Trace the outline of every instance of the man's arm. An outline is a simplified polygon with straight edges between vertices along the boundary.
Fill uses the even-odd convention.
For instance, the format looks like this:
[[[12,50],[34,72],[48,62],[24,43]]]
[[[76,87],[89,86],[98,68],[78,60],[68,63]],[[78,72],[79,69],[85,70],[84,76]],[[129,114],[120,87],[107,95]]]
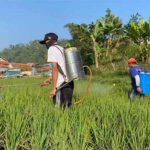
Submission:
[[[52,89],[50,93],[50,96],[54,96],[56,94],[56,90],[58,75],[58,66],[56,62],[52,62]]]
[[[131,76],[131,77],[135,79],[136,88],[137,92],[141,93],[142,89],[141,91],[140,84],[140,80],[139,73],[136,69],[132,68],[131,67],[129,71]]]
[[[136,88],[137,92],[141,93],[142,91],[140,87],[140,79],[139,75],[136,75],[135,78]]]

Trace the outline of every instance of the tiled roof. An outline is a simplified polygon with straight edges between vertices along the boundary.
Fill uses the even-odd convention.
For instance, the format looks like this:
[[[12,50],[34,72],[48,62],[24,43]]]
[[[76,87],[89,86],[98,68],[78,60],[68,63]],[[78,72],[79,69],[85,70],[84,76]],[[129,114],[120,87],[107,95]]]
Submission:
[[[0,65],[8,65],[10,63],[5,59],[0,57]]]
[[[0,56],[0,68],[18,68],[22,70],[23,71],[27,71],[32,70],[32,66],[36,66],[38,64],[30,63],[26,64],[20,63],[9,63],[5,58],[1,58]]]
[[[6,65],[0,64],[0,68],[8,68],[8,66]]]
[[[11,63],[11,66],[15,68],[20,68],[22,70],[31,70],[32,69],[32,65],[31,64],[27,64],[17,63]]]

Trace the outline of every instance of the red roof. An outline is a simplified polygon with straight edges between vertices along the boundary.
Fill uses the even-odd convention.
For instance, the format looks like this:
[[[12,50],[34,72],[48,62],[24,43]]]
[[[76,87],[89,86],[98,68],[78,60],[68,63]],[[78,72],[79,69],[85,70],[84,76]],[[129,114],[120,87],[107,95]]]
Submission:
[[[0,58],[0,65],[8,65],[9,63],[6,59],[2,58]]]
[[[36,67],[35,66],[38,64],[30,63],[26,64],[20,63],[9,63],[5,58],[1,58],[0,56],[0,68],[9,68],[11,66],[13,68],[18,68],[24,71],[27,71],[32,70],[32,66]]]
[[[0,64],[0,68],[8,68],[8,66],[6,65]]]
[[[27,64],[17,63],[11,63],[11,66],[15,68],[19,68],[24,71],[27,70],[31,70],[32,69],[32,65],[31,64]]]

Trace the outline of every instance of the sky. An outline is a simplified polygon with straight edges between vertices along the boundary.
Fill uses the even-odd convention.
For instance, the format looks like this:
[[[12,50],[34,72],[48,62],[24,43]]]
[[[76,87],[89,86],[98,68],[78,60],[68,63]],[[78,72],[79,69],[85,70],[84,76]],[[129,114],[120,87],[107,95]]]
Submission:
[[[0,0],[0,52],[5,48],[7,48],[11,45],[20,44],[20,43],[25,44],[29,43],[30,41],[39,40],[43,39],[45,33],[51,32],[55,32],[59,37],[59,39],[70,39],[71,36],[67,28],[64,28],[65,24],[70,23],[75,23],[79,24],[84,23],[90,24],[88,23],[94,22],[98,19],[104,16],[107,8],[111,9],[112,13],[117,16],[119,16],[123,23],[127,23],[131,16],[132,15],[138,13],[146,20],[148,20],[150,16],[150,7],[149,0]]]

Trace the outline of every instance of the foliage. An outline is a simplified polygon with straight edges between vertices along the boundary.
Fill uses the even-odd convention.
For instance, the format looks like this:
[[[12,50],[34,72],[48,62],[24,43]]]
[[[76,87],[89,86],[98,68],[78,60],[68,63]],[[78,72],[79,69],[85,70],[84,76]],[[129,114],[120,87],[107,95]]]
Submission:
[[[28,44],[24,44],[10,45],[10,47],[3,50],[4,51],[0,53],[0,57],[4,57],[5,58],[9,61],[11,62],[22,63],[32,63],[45,64],[47,61],[47,51],[46,47],[41,45],[38,41],[33,41]],[[69,40],[60,40],[59,43],[60,45],[65,46],[68,41]]]
[[[128,31],[128,36],[136,43],[140,45],[142,44],[146,44],[147,46],[149,39],[150,41],[150,19],[149,22],[147,22],[143,19],[140,19],[139,23],[138,24],[134,22],[131,21],[130,23],[130,27]]]
[[[78,50],[80,50],[83,61],[84,64],[91,65],[95,63],[93,63],[94,61],[92,49],[92,43],[90,39],[90,36],[88,26],[85,24],[77,25],[79,24],[70,23],[68,24],[66,24],[65,27],[67,27],[69,29],[70,33],[72,36],[72,40],[70,42],[70,46],[73,46],[78,48]]]
[[[150,62],[150,19],[146,21],[138,14],[132,15],[127,24],[123,24],[120,18],[112,13],[110,9],[107,9],[105,15],[94,22],[93,20],[90,24],[83,23],[81,24],[69,23],[64,26],[69,30],[72,37],[73,38],[68,40],[64,39],[60,40],[59,42],[63,47],[67,48],[73,46],[80,50],[83,62],[83,64],[94,66],[95,64],[95,68],[99,69],[103,68],[109,64],[111,69],[112,67],[115,72],[117,69],[116,65],[120,62],[124,67],[126,62],[129,57],[135,57],[139,60]],[[0,57],[4,57],[10,61],[13,62],[25,63],[30,62],[42,64],[46,63],[47,51],[45,47],[40,45],[38,41],[34,41],[27,44],[22,44],[12,45],[8,48],[4,49],[4,51],[0,53]]]
[[[108,8],[106,11],[106,15],[103,17],[99,19],[94,23],[92,21],[92,23],[88,25],[84,24],[80,24],[82,25],[71,23],[66,25],[65,27],[68,27],[73,39],[75,45],[79,47],[81,51],[85,49],[88,43],[91,44],[91,49],[90,47],[91,52],[89,53],[92,53],[94,57],[93,56],[94,61],[93,61],[97,69],[98,67],[99,69],[100,57],[101,55],[102,57],[102,51],[103,53],[104,49],[109,49],[113,47],[114,43],[119,40],[123,37],[123,25],[119,18],[112,14],[110,10]],[[86,56],[84,52],[84,56],[86,59]],[[85,43],[87,44],[84,44]]]
[[[69,109],[62,110],[53,106],[51,99],[48,97],[49,87],[44,88],[36,87],[35,83],[39,82],[44,79],[27,78],[10,80],[9,79],[1,80],[1,85],[14,84],[21,84],[22,86],[6,88],[1,89],[0,93],[1,97],[0,104],[0,147],[9,150],[16,150],[20,149],[27,150],[31,149],[40,150],[47,149],[68,150],[72,149],[76,150],[78,149],[82,150],[89,149],[110,149],[114,150],[119,149],[150,149],[150,140],[149,136],[150,132],[150,109],[149,96],[146,96],[143,102],[139,101],[129,102],[127,98],[127,94],[129,87],[129,77],[121,75],[111,74],[99,74],[98,76],[94,76],[92,85],[88,96],[83,103],[80,104]],[[86,81],[76,81],[75,84],[74,101],[82,95],[87,83]]]

